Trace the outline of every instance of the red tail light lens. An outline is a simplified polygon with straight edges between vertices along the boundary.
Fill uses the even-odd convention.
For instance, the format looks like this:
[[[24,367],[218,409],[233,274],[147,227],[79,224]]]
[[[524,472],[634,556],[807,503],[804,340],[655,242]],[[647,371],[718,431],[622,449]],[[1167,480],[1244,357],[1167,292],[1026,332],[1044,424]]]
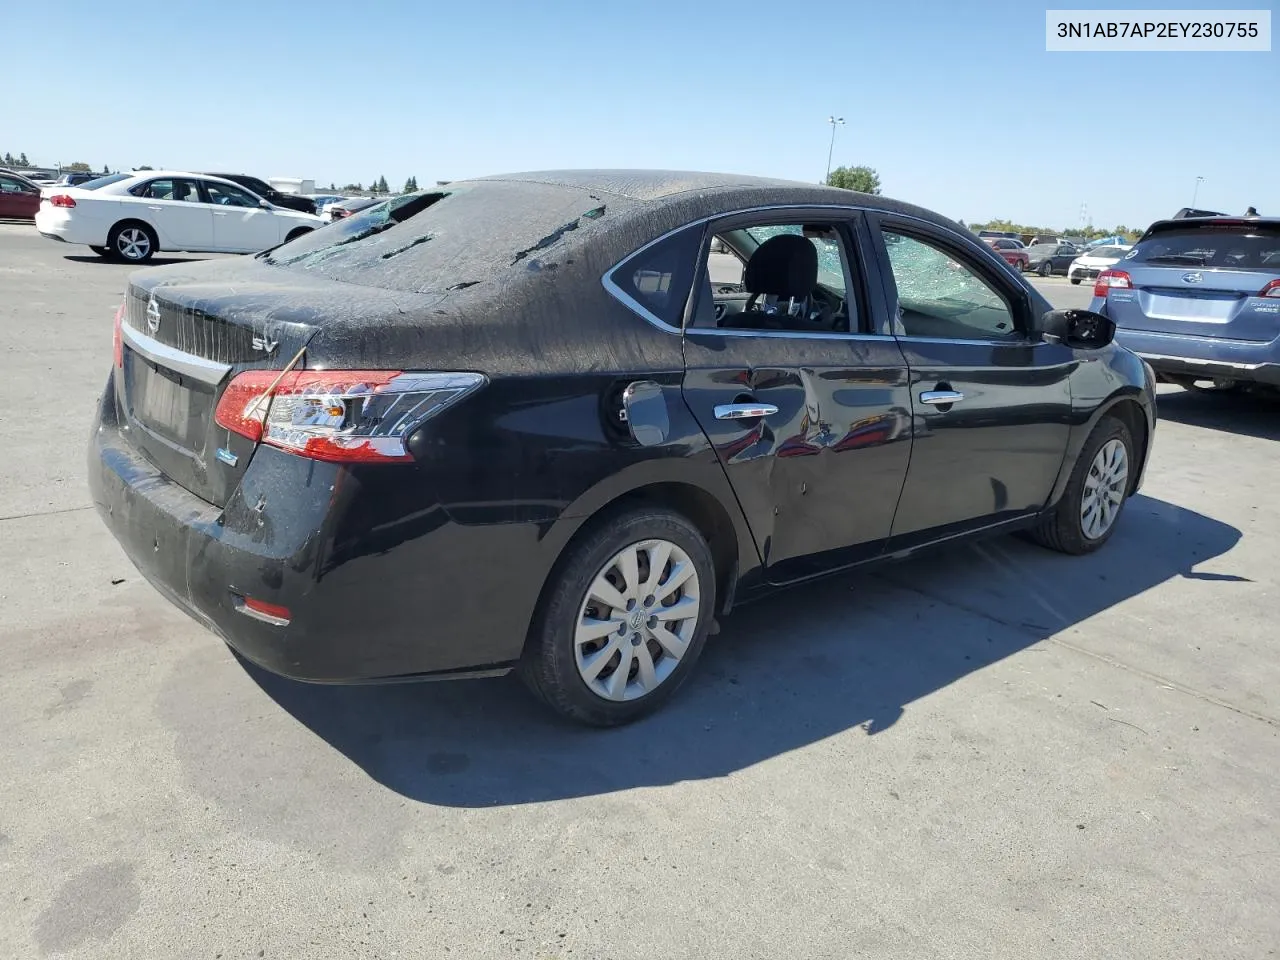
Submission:
[[[71,196],[64,194],[55,194],[49,198],[50,204],[55,207],[74,208],[77,202]]]
[[[1273,279],[1266,284],[1258,294],[1259,297],[1267,298],[1280,299],[1280,279]]]
[[[1107,297],[1108,290],[1113,288],[1124,289],[1132,288],[1131,276],[1125,271],[1107,269],[1100,272],[1096,280],[1094,290],[1094,297]]]
[[[412,458],[405,444],[410,433],[426,420],[487,382],[483,375],[474,373],[423,373],[392,371],[299,371],[280,376],[278,371],[256,371],[241,373],[227,386],[215,410],[215,422],[234,433],[313,459],[337,462],[404,462]]]
[[[123,302],[115,313],[113,325],[113,354],[115,367],[119,369],[123,367],[123,346],[121,326],[124,313],[126,308]]]

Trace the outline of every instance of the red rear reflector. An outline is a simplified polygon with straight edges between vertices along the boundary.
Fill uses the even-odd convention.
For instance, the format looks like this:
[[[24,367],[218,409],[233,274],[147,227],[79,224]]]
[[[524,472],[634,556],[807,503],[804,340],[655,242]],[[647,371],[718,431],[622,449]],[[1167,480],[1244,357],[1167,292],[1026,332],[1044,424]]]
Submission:
[[[1280,298],[1280,279],[1273,279],[1266,284],[1259,293],[1258,296],[1265,298]]]
[[[1126,271],[1106,269],[1099,274],[1095,282],[1094,297],[1107,297],[1109,288],[1123,289],[1129,289],[1133,287],[1130,275]]]
[[[288,625],[291,621],[291,612],[287,607],[269,603],[249,597],[239,597],[236,606],[237,611],[250,617],[273,625],[282,626]]]
[[[57,194],[50,197],[49,201],[52,206],[70,208],[76,207],[76,201],[71,196],[64,194]]]
[[[123,317],[125,310],[125,304],[122,303],[115,313],[113,328],[113,345],[114,361],[116,368],[122,368],[123,364],[123,346],[121,326]]]

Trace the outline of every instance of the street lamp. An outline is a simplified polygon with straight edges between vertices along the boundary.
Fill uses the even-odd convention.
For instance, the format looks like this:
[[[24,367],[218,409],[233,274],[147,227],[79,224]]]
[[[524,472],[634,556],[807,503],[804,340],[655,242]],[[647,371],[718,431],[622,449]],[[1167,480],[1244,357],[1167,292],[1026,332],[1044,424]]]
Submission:
[[[1192,205],[1193,210],[1196,206],[1196,202],[1198,197],[1198,191],[1200,184],[1206,179],[1202,176],[1197,176],[1196,179],[1195,188],[1193,192],[1193,200]]]
[[[828,121],[831,126],[831,137],[830,142],[826,176],[823,182],[824,185],[828,183],[830,176],[836,126],[845,124],[844,117],[829,116]]]

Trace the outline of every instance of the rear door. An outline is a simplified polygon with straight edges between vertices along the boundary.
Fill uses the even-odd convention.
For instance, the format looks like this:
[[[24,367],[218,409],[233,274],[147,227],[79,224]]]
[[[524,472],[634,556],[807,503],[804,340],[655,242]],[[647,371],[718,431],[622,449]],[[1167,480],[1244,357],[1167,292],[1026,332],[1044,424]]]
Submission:
[[[260,206],[260,200],[248,191],[235,185],[205,179],[202,184],[212,211],[214,249],[224,252],[250,253],[266,249],[283,241],[281,230],[283,220],[271,211]]]
[[[1251,342],[1270,342],[1280,336],[1280,300],[1260,295],[1270,280],[1280,278],[1280,224],[1196,224],[1182,220],[1171,229],[1162,230],[1140,243],[1110,269],[1120,272],[1115,282],[1129,285],[1108,287],[1105,311],[1119,329]]]
[[[721,461],[755,537],[771,583],[789,582],[878,555],[885,547],[911,450],[907,373],[901,352],[893,338],[877,334],[865,290],[865,227],[853,211],[791,210],[739,215],[712,222],[701,253],[693,301],[684,332],[686,371],[683,395]],[[794,297],[762,292],[751,267],[743,268],[769,242],[806,246],[818,262],[816,283],[792,290]],[[710,254],[712,240],[720,240],[731,253]]]
[[[207,251],[212,249],[213,237],[213,222],[211,210],[204,201],[194,180],[164,177],[148,181],[133,188],[131,192],[143,205],[142,218],[157,230],[161,248],[169,250]]]
[[[920,221],[881,215],[875,218],[885,295],[893,318],[893,329],[908,364],[914,436],[910,466],[892,529],[891,551],[1034,513],[1045,506],[1064,460],[1072,416],[1069,377],[1078,364],[1071,349],[1042,341],[1036,333],[1030,298],[1021,284],[994,267],[956,235]]]

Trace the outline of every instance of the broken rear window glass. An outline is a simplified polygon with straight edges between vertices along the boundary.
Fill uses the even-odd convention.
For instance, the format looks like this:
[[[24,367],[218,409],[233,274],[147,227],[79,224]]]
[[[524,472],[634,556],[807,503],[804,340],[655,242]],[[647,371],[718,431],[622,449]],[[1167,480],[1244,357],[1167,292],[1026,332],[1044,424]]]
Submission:
[[[606,202],[584,191],[528,182],[483,181],[449,186],[446,190],[401,197],[342,220],[260,255],[266,262],[285,269],[306,271],[340,281],[413,292],[442,292],[475,286],[508,269],[536,270],[553,269],[611,213],[617,197]]]

